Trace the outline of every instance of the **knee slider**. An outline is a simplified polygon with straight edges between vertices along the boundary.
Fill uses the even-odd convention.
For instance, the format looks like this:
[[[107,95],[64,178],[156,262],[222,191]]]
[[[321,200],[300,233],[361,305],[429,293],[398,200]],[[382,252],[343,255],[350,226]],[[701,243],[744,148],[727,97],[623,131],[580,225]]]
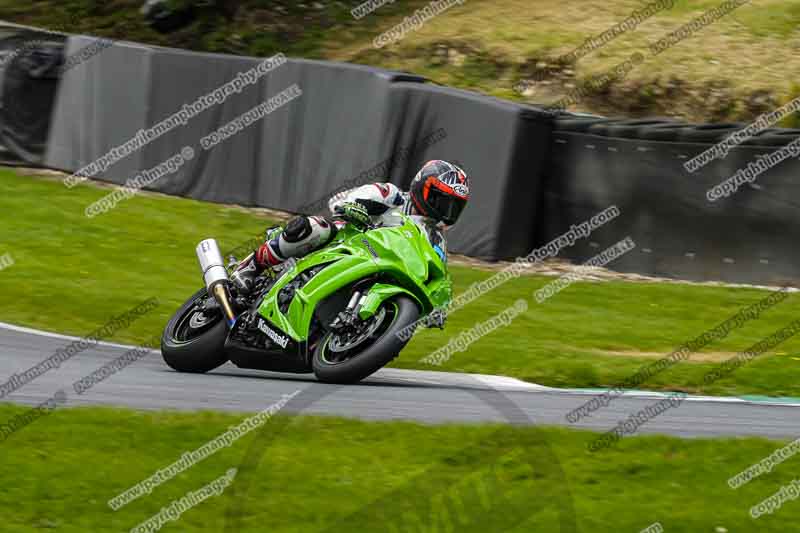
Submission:
[[[297,243],[310,236],[313,230],[309,217],[303,216],[293,217],[287,224],[282,235],[284,241],[290,243]]]
[[[279,240],[279,251],[286,257],[299,257],[317,249],[329,243],[337,233],[334,224],[322,217],[312,216],[314,217],[297,217],[289,222]]]

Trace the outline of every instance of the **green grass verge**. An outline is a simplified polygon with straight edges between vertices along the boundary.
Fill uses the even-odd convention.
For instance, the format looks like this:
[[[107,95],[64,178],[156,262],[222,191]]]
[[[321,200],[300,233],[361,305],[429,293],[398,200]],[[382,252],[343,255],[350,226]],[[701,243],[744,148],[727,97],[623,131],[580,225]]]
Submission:
[[[225,250],[257,236],[271,221],[238,208],[158,195],[139,196],[123,202],[116,209],[90,220],[84,216],[84,208],[111,190],[84,184],[68,191],[58,180],[21,176],[10,170],[0,170],[0,212],[6,215],[0,228],[0,256],[8,252],[16,263],[0,271],[0,320],[32,327],[78,335],[86,334],[145,299],[157,295],[161,306],[115,334],[113,340],[135,343],[159,334],[173,312],[202,284],[193,250],[198,241],[213,235]],[[393,365],[399,367],[509,375],[545,385],[571,387],[604,387],[616,383],[767,295],[764,291],[674,284],[621,282],[575,283],[540,305],[534,302],[533,292],[555,278],[526,276],[510,281],[452,314],[444,331],[426,329],[414,338]],[[722,394],[761,394],[773,396],[800,396],[800,337],[791,339],[711,386],[703,386],[702,376],[725,359],[759,341],[796,318],[797,294],[790,297],[688,360],[653,378],[643,388]],[[458,334],[510,307],[518,298],[527,298],[531,308],[509,325],[496,330],[436,367],[418,361]],[[456,295],[492,273],[483,270],[453,266]]]
[[[752,521],[748,509],[790,482],[796,470],[797,457],[735,491],[727,487],[727,479],[772,453],[781,444],[760,439],[692,440],[650,436],[625,438],[616,448],[593,454],[585,450],[593,433],[570,430],[492,425],[453,425],[429,426],[404,422],[363,422],[332,418],[278,416],[265,423],[262,434],[251,433],[115,512],[109,509],[107,501],[241,422],[245,415],[214,413],[139,412],[102,408],[58,409],[1,442],[0,478],[6,480],[0,495],[0,532],[16,533],[49,530],[70,533],[93,531],[128,531],[190,491],[194,491],[238,466],[236,481],[221,496],[212,498],[185,512],[178,522],[167,524],[162,531],[201,532],[222,531],[230,506],[241,519],[236,532],[337,532],[560,531],[558,507],[575,517],[579,532],[637,532],[658,521],[667,532],[759,531],[764,533],[792,531],[800,517],[800,501],[787,502],[776,513]],[[24,407],[1,405],[0,420],[23,413]],[[259,462],[244,460],[250,447],[258,451]]]

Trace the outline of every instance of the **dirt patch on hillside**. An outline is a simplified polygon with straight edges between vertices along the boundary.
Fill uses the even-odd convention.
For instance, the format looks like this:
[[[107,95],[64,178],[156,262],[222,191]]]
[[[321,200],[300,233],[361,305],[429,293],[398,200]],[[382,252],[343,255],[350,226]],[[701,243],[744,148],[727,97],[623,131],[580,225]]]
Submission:
[[[636,358],[660,359],[669,355],[669,353],[659,352],[623,351],[600,350],[591,350],[592,353],[603,356],[617,357]],[[716,363],[723,362],[737,355],[735,352],[704,352],[700,353],[692,353],[687,362],[711,362]]]

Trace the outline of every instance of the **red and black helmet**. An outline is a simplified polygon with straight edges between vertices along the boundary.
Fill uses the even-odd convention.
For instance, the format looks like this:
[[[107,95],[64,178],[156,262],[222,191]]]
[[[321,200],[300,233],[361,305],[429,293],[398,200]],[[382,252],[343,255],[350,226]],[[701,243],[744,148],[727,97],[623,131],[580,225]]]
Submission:
[[[415,208],[420,214],[442,222],[447,225],[454,225],[469,200],[469,180],[465,172],[457,166],[448,162],[440,160],[433,160],[426,163],[413,179],[410,188],[409,194]]]

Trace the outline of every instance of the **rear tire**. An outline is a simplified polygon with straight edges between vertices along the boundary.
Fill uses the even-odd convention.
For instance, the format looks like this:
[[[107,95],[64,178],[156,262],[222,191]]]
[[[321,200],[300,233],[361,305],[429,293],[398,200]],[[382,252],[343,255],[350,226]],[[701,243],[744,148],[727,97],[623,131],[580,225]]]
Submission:
[[[219,312],[201,327],[196,329],[200,332],[195,336],[187,336],[183,333],[186,327],[186,322],[194,312],[197,301],[208,296],[205,287],[193,295],[173,316],[168,323],[162,335],[161,346],[162,356],[167,365],[179,372],[194,373],[205,373],[218,367],[225,363],[228,359],[224,351],[224,344],[228,333],[225,321]]]
[[[407,296],[397,296],[384,302],[380,308],[392,306],[393,316],[390,324],[380,332],[378,337],[371,342],[366,348],[345,361],[333,363],[326,360],[327,349],[334,335],[331,331],[324,335],[316,347],[312,360],[312,365],[314,373],[319,380],[326,383],[348,384],[360,381],[383,367],[396,357],[407,343],[409,339],[403,340],[396,334],[416,321],[420,315],[420,311],[416,303]]]

